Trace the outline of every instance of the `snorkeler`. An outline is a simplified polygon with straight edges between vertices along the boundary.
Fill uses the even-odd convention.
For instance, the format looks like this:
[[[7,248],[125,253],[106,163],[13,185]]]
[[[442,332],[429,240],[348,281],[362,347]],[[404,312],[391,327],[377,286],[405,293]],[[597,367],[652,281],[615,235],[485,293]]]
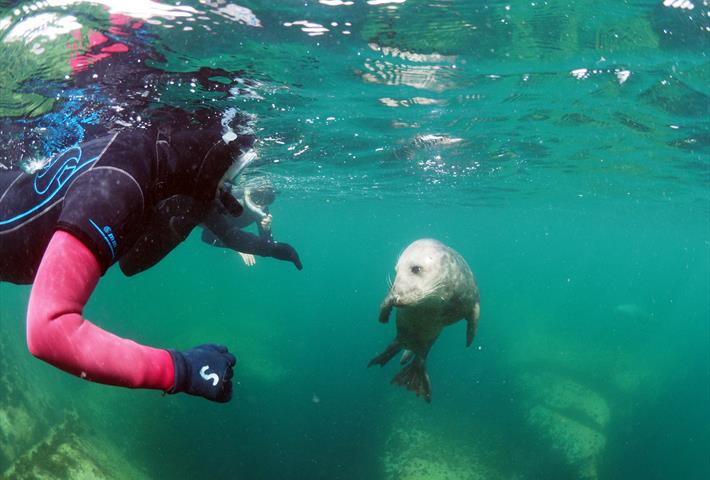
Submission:
[[[125,275],[133,275],[155,265],[187,237],[194,227],[201,224],[223,237],[222,225],[229,225],[225,218],[239,215],[243,209],[226,186],[246,164],[254,139],[249,132],[249,118],[232,108],[204,109],[205,99],[227,99],[239,94],[230,81],[235,75],[224,70],[204,67],[195,72],[170,73],[156,67],[163,60],[145,39],[150,37],[142,22],[111,14],[112,27],[103,32],[89,31],[88,44],[67,47],[72,75],[64,81],[22,84],[25,89],[37,88],[39,94],[56,99],[52,111],[37,117],[1,120],[0,185],[0,281],[31,285],[26,328],[28,349],[35,356],[67,372],[95,382],[132,388],[158,389],[168,393],[182,392],[225,403],[231,399],[234,357],[225,346],[203,345],[184,351],[153,348],[109,333],[83,318],[82,312],[101,276],[116,262]],[[189,109],[166,107],[160,96],[167,84],[203,89],[197,105]],[[292,261],[300,268],[300,261],[292,246],[272,241],[272,256]],[[75,32],[78,43],[84,36]]]
[[[255,264],[254,254],[262,256],[292,261],[297,268],[301,271],[302,265],[296,251],[287,244],[279,243],[274,241],[271,228],[272,222],[272,215],[269,211],[269,206],[275,201],[275,188],[266,178],[258,178],[249,181],[242,187],[231,184],[224,185],[231,190],[231,194],[243,208],[243,213],[238,217],[224,215],[219,206],[208,213],[204,226],[202,237],[203,241],[213,246],[230,248],[238,253],[247,266],[251,266]],[[251,234],[242,229],[252,224],[256,224],[258,235]]]
[[[33,283],[27,313],[27,344],[33,355],[65,371],[95,382],[126,387],[156,389],[171,393],[183,392],[220,402],[231,400],[234,357],[224,346],[202,345],[186,351],[166,350],[140,345],[99,328],[82,317],[82,311],[102,275],[117,261],[126,275],[135,274],[155,264],[187,237],[193,228],[203,222],[211,229],[220,230],[213,222],[241,213],[241,207],[224,185],[243,165],[236,161],[253,144],[253,137],[224,131],[222,115],[206,110],[189,114],[173,108],[155,112],[153,124],[146,128],[128,128],[77,144],[55,155],[40,169],[32,173],[16,169],[0,171],[0,280],[21,284]],[[289,259],[300,265],[293,249],[274,242],[277,247],[294,255]]]

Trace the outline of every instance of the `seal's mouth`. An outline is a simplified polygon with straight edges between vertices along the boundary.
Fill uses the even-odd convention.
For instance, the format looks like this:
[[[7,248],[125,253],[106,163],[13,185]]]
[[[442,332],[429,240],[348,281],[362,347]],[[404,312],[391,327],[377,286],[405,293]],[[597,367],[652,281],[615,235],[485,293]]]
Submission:
[[[390,308],[395,307],[402,307],[406,305],[401,294],[398,294],[391,290],[388,294],[384,301]]]
[[[392,306],[399,308],[405,308],[414,306],[420,303],[424,298],[418,295],[413,295],[394,295],[392,298]]]
[[[408,308],[425,305],[433,302],[435,303],[444,299],[432,289],[427,291],[416,291],[398,295],[393,295],[391,301],[393,306],[399,308]]]
[[[394,304],[392,305],[398,308],[403,308],[409,306],[410,304],[409,302],[405,302],[405,301],[398,297],[395,297],[395,298],[392,303]]]

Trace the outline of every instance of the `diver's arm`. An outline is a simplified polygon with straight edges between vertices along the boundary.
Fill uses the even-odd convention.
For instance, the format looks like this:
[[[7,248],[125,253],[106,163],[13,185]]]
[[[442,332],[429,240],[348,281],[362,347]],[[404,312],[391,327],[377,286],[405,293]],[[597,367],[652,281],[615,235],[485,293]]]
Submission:
[[[204,224],[205,228],[202,237],[203,241],[212,245],[226,247],[239,252],[274,258],[293,262],[300,271],[302,266],[299,256],[295,249],[287,243],[275,242],[244,231],[239,228],[230,225],[229,216],[212,213],[205,218]]]
[[[205,242],[213,246],[229,248],[238,252],[253,254],[261,256],[270,256],[272,243],[261,237],[245,231],[237,227],[221,228],[214,228],[216,225],[205,223],[201,239]]]
[[[272,220],[272,216],[270,213],[257,222],[257,228],[260,238],[269,241],[273,242],[274,241],[272,232],[271,227]]]
[[[40,264],[31,293],[27,317],[27,341],[30,352],[35,356],[67,372],[95,382],[132,388],[147,388],[167,391],[172,388],[175,380],[175,369],[171,355],[168,351],[141,345],[133,341],[119,337],[94,325],[82,317],[82,311],[98,282],[101,272],[97,259],[83,243],[69,233],[59,230],[54,233]]]
[[[221,211],[217,208],[213,208],[208,211],[203,220],[203,232],[201,237],[202,241],[213,246],[224,247],[240,252],[249,253],[265,256],[266,254],[260,238],[241,229],[237,222],[235,217]]]

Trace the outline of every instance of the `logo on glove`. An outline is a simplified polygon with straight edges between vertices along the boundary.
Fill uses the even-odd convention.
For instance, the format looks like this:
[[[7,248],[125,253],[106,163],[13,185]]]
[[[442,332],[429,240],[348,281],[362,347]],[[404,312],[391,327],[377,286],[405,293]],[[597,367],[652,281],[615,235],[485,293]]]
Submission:
[[[210,367],[207,364],[200,369],[200,376],[205,380],[210,381],[211,379],[213,386],[217,386],[220,380],[218,374],[214,373],[207,374],[207,372]]]

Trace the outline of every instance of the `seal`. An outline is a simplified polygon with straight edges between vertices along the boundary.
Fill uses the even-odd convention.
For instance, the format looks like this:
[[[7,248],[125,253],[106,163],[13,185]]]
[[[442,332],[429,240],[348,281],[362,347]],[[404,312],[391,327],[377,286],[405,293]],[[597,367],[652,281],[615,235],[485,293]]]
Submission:
[[[463,319],[467,321],[466,346],[470,346],[474,338],[480,314],[480,295],[473,273],[461,255],[449,247],[434,239],[421,239],[413,242],[402,252],[395,266],[396,277],[380,307],[379,320],[383,323],[388,322],[392,310],[396,307],[396,337],[383,352],[369,362],[368,367],[376,364],[383,366],[404,348],[400,363],[405,366],[396,374],[391,383],[402,386],[423,397],[427,402],[431,402],[431,386],[425,363],[429,351],[443,329]]]

